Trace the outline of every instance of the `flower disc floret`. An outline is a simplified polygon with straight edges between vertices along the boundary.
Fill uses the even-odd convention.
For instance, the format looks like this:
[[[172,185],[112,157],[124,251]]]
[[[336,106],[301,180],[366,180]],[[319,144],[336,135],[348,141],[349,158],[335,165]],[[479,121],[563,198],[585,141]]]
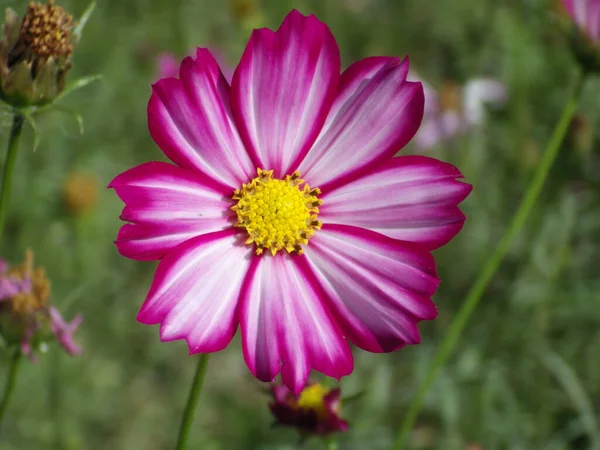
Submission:
[[[73,18],[61,7],[54,4],[54,0],[49,0],[48,4],[43,4],[31,2],[28,7],[27,13],[22,21],[20,31],[23,47],[29,49],[40,57],[52,57],[57,58],[70,55],[74,49],[71,40],[71,34],[73,27]]]
[[[255,243],[257,256],[262,254],[266,248],[273,256],[279,251],[284,249],[289,253],[295,252],[299,254],[304,253],[300,245],[306,245],[316,229],[320,229],[322,225],[317,219],[318,208],[323,202],[316,196],[320,194],[319,188],[311,189],[300,176],[299,172],[288,175],[283,179],[274,179],[272,170],[268,171],[257,169],[258,176],[247,184],[243,184],[241,189],[235,191],[233,197],[238,203],[231,208],[237,213],[236,227],[245,228],[248,235],[247,244]]]
[[[320,384],[316,383],[306,387],[301,393],[297,401],[297,406],[302,409],[311,410],[315,410],[319,416],[327,413],[327,408],[325,402],[325,398],[329,393],[330,391]]]

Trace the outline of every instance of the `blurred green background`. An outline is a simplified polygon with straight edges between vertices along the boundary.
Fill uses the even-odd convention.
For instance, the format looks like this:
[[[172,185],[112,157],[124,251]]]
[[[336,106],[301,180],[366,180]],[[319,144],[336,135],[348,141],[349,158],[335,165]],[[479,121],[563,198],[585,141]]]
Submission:
[[[483,74],[506,83],[510,99],[505,107],[490,113],[484,125],[433,149],[429,154],[458,165],[475,190],[462,206],[468,217],[463,233],[436,255],[442,285],[434,299],[441,313],[436,321],[421,324],[422,344],[384,356],[355,351],[356,371],[341,383],[345,396],[365,392],[357,401],[344,405],[343,416],[350,421],[351,431],[339,436],[341,449],[387,449],[433,355],[476,274],[500,238],[527,185],[569,93],[570,82],[576,66],[553,17],[552,1],[539,0],[270,0],[237,2],[206,0],[100,0],[76,51],[70,79],[99,72],[105,79],[66,98],[63,104],[80,112],[86,125],[83,136],[70,116],[55,112],[44,116],[38,124],[42,142],[34,152],[32,131],[27,127],[21,145],[2,256],[12,262],[21,262],[25,248],[33,248],[38,263],[46,267],[53,284],[53,301],[68,319],[80,312],[86,317],[75,338],[86,348],[82,357],[70,358],[53,344],[36,365],[25,361],[2,431],[0,450],[90,449],[157,450],[172,449],[196,360],[188,356],[185,342],[159,343],[158,328],[139,325],[134,319],[150,285],[155,264],[131,261],[120,256],[112,243],[121,224],[118,218],[123,204],[105,187],[116,174],[145,161],[164,158],[146,131],[146,106],[156,74],[156,56],[164,50],[183,56],[195,46],[215,48],[234,67],[254,26],[277,27],[291,7],[314,13],[330,26],[339,43],[344,66],[367,55],[410,55],[414,69],[435,88],[449,81],[460,85]],[[592,78],[586,83],[580,110],[534,212],[484,296],[453,355],[430,392],[408,448],[451,450],[589,449],[598,441],[598,409],[600,405],[600,156],[597,126],[600,112],[599,82]],[[192,435],[190,450],[323,448],[317,440],[300,445],[295,430],[272,428],[264,387],[249,374],[242,357],[238,337],[228,349],[213,356]],[[76,172],[91,178],[90,211],[75,215],[65,207],[65,183]],[[77,17],[88,4],[82,0],[58,1]],[[10,115],[1,116],[1,146],[9,139]],[[26,1],[3,0],[0,5],[24,13]],[[2,383],[7,362],[5,352],[0,358]]]

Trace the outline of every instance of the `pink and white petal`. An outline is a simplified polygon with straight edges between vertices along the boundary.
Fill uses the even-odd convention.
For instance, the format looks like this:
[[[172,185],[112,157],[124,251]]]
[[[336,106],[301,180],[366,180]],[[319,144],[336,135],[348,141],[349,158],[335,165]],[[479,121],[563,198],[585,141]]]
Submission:
[[[168,253],[159,264],[149,293],[137,317],[138,321],[145,324],[154,324],[161,323],[160,332],[162,341],[186,339],[191,353],[209,353],[221,350],[228,345],[235,333],[238,325],[237,313],[239,293],[250,264],[249,254],[252,250],[237,239],[234,229],[204,235],[187,241]]]
[[[435,89],[421,77],[415,72],[411,70],[406,78],[410,81],[418,81],[422,83],[424,92],[424,120],[431,116],[434,116],[438,114],[440,109],[438,95]]]
[[[596,40],[600,39],[600,3],[596,0],[564,0],[564,5],[566,9],[578,26],[584,30],[592,39]]]
[[[464,223],[465,217],[457,206],[471,193],[472,186],[457,180],[463,176],[458,169],[452,165],[435,159],[422,156],[404,156],[394,158],[368,175],[331,191],[322,196],[323,204],[320,208],[319,219],[326,223],[350,225],[369,229],[395,239],[418,243],[431,250],[446,244],[459,232]]]
[[[267,28],[254,31],[233,77],[231,100],[238,127],[254,163],[259,167],[274,171],[275,177],[281,177],[297,166],[313,144],[322,127],[337,91],[340,69],[340,56],[337,44],[329,29],[313,15],[306,17],[294,9],[287,15],[279,29],[275,33]]]
[[[397,57],[376,56],[365,58],[350,65],[342,74],[339,81],[338,91],[322,130],[330,128],[333,124],[343,108],[345,108],[348,104],[363,88],[365,83],[369,81],[383,69],[388,66],[396,64],[399,60]]]
[[[109,185],[125,203],[120,219],[133,223],[124,225],[120,230],[116,243],[121,254],[132,259],[147,260],[154,260],[162,258],[166,252],[188,239],[203,234],[231,227],[234,214],[230,209],[232,201],[224,195],[221,186],[203,174],[162,162],[149,162],[133,168],[117,176]]]
[[[437,310],[430,298],[435,292],[439,283],[433,258],[422,246],[389,238],[373,231],[350,226],[325,224],[311,239],[304,250],[309,266],[327,295],[330,305],[349,340],[362,349],[373,352],[387,352],[396,350],[407,344],[417,344],[420,340],[417,323],[422,320],[433,320],[437,315]]]
[[[254,257],[241,297],[240,318],[244,356],[250,370],[260,381],[272,381],[281,370],[283,383],[297,394],[303,389],[312,369],[338,379],[351,373],[353,368],[352,354],[339,326],[323,301],[323,294],[302,256],[292,256],[279,253],[275,256]]]
[[[126,224],[122,226],[118,233],[115,243],[120,254],[131,259],[141,261],[154,261],[162,259],[168,252],[176,247],[181,243],[200,235],[195,229],[190,229],[189,224],[183,223],[161,224]]]
[[[356,89],[351,96],[341,95],[332,108],[334,115],[329,117],[315,144],[299,167],[301,173],[311,186],[318,186],[324,192],[367,173],[392,156],[412,139],[420,124],[423,116],[424,96],[421,83],[406,81],[409,65],[408,58],[401,62],[397,58],[393,58],[374,75],[364,78],[357,85],[356,80],[349,84],[356,85]],[[355,70],[359,74],[363,71]]]
[[[198,48],[195,60],[191,57],[184,58],[180,71],[180,79],[168,78],[160,80],[153,85],[153,92],[148,105],[148,121],[150,133],[157,144],[170,159],[181,167],[201,171],[231,190],[237,188],[255,176],[255,170],[246,151],[235,126],[230,106],[230,88],[215,59],[207,49]]]

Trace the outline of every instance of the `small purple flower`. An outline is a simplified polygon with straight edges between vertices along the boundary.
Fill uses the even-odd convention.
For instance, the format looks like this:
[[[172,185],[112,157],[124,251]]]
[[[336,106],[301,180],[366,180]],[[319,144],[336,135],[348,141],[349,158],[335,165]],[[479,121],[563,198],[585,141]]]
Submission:
[[[295,428],[303,435],[325,435],[335,432],[345,432],[348,428],[348,423],[339,417],[341,404],[340,399],[341,390],[338,388],[330,390],[319,384],[310,384],[297,395],[293,394],[285,385],[272,385],[273,402],[268,403],[278,425],[287,426]]]
[[[33,268],[33,252],[27,251],[24,264],[10,268],[7,263],[0,259],[0,334],[9,345],[19,345],[22,353],[35,362],[37,359],[35,354],[41,344],[45,342],[50,336],[56,339],[69,354],[76,355],[81,353],[81,348],[73,341],[73,334],[83,319],[79,314],[69,323],[65,322],[56,308],[49,303],[50,293],[50,283],[43,268]]]
[[[51,329],[57,340],[65,350],[72,356],[79,355],[82,351],[81,347],[74,342],[73,335],[83,320],[82,315],[76,315],[74,319],[69,323],[65,322],[57,309],[51,306],[49,309],[49,313]]]
[[[0,302],[6,301],[15,296],[20,292],[30,289],[30,284],[29,280],[23,280],[9,274],[8,273],[9,266],[4,260],[0,259]]]

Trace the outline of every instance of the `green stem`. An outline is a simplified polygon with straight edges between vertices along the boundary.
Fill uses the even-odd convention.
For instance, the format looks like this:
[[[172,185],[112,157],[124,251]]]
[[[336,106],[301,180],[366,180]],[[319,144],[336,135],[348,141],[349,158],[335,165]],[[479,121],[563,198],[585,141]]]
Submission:
[[[199,359],[189,395],[187,404],[182,419],[177,443],[176,450],[183,450],[186,448],[189,434],[202,388],[208,365],[209,358],[210,354],[202,354]]]
[[[540,193],[551,167],[557,156],[561,145],[576,109],[577,102],[583,82],[583,77],[579,76],[573,93],[565,105],[560,119],[547,146],[541,161],[525,195],[501,241],[482,268],[450,326],[448,331],[437,352],[433,362],[430,366],[426,375],[407,411],[397,435],[393,450],[403,450],[409,434],[421,409],[426,395],[436,379],[439,372],[448,359],[459,339],[462,331],[476,307],[485,290],[524,224]]]
[[[6,382],[2,398],[0,405],[0,424],[1,424],[12,394],[20,365],[22,354],[21,350],[16,350],[13,355],[9,368],[8,376]]]
[[[14,112],[13,121],[9,139],[6,158],[3,170],[2,184],[0,189],[0,244],[2,239],[4,223],[9,200],[15,164],[17,158],[18,144],[22,129],[24,118],[20,113]]]
[[[324,440],[326,450],[338,450],[339,447],[336,438],[332,436],[327,436]]]
[[[50,355],[50,365],[48,385],[48,403],[50,416],[53,418],[53,444],[55,450],[62,450],[65,446],[63,445],[64,441],[64,429],[63,398],[64,393],[63,390],[61,374],[61,359],[62,355],[55,348]]]

